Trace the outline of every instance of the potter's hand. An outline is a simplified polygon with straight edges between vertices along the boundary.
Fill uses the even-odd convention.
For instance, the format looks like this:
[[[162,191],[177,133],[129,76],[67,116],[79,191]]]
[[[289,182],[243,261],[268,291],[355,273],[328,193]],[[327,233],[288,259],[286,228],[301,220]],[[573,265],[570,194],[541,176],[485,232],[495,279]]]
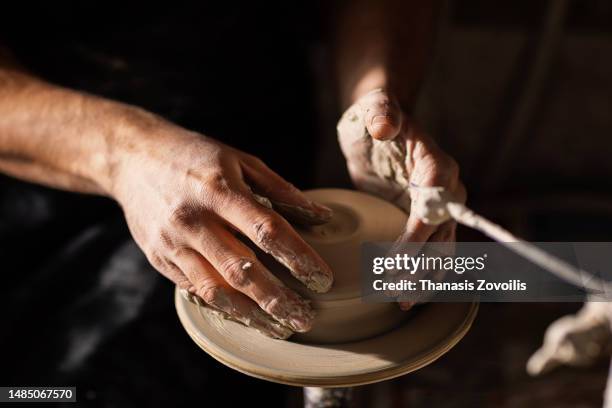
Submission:
[[[235,236],[240,233],[288,268],[295,277],[314,292],[328,291],[332,283],[332,272],[324,262],[271,206],[304,222],[315,224],[328,221],[332,211],[307,199],[302,193],[271,170],[259,159],[203,136],[168,124],[150,129],[152,134],[133,140],[133,147],[118,167],[113,194],[122,206],[132,234],[155,268],[182,288],[183,295],[199,303],[205,303],[273,337],[286,338],[294,331],[303,332],[311,328],[313,313],[308,303],[269,272],[252,251]]]
[[[360,189],[383,198],[394,203],[409,213],[411,205],[418,200],[419,189],[409,189],[409,185],[424,186],[442,186],[459,201],[464,203],[466,196],[465,189],[459,178],[459,169],[457,163],[439,148],[431,138],[415,126],[388,94],[382,90],[375,90],[363,96],[345,112],[338,125],[339,142],[346,159],[349,172],[354,183]],[[436,226],[427,224],[411,213],[402,239],[409,242],[446,241],[454,241],[456,225],[453,221]]]
[[[393,202],[410,214],[404,233],[399,239],[399,243],[410,242],[455,242],[456,223],[452,220],[439,225],[429,225],[410,211],[413,204],[418,202],[420,190],[408,186],[442,186],[458,201],[465,202],[466,194],[465,189],[459,178],[459,169],[457,163],[439,148],[431,138],[422,131],[404,114],[392,97],[382,90],[375,90],[363,96],[345,112],[338,125],[338,136],[341,147],[347,161],[348,170],[353,181],[358,188]]]
[[[242,234],[287,267],[297,279],[314,291],[326,292],[332,284],[332,273],[321,259],[269,205],[303,222],[322,223],[331,217],[330,210],[311,202],[300,192],[268,168],[258,159],[198,134],[185,130],[139,108],[53,85],[24,72],[5,59],[0,49],[0,171],[23,179],[73,191],[92,193],[112,197],[121,204],[133,236],[154,266],[181,287],[190,299],[206,303],[238,320],[274,337],[287,337],[293,331],[307,331],[312,325],[313,313],[308,303],[286,287],[267,270],[234,234]]]

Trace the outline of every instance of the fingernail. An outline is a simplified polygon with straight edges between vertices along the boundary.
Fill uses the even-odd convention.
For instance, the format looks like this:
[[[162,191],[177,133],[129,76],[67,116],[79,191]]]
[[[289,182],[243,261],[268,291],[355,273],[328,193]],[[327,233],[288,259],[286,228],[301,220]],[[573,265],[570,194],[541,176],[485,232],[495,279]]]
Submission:
[[[312,326],[312,320],[305,317],[290,317],[289,320],[289,324],[290,328],[297,332],[306,332],[310,330]]]
[[[315,314],[308,301],[298,297],[298,298],[288,302],[286,312],[287,314],[285,319],[279,319],[280,322],[297,332],[307,332],[312,326]]]
[[[324,293],[328,292],[331,288],[333,283],[333,276],[325,274],[320,272],[316,272],[311,274],[304,283],[309,289],[317,293]]]
[[[392,126],[392,124],[389,116],[385,115],[377,115],[372,118],[371,124],[381,126],[379,125]]]
[[[330,208],[322,204],[312,201],[311,204],[313,208],[314,208],[321,213],[321,216],[326,218],[330,220],[333,214],[333,210]]]
[[[288,327],[295,332],[307,332],[312,326],[315,314],[309,304],[305,302],[299,302],[287,305],[287,309],[283,310],[278,313],[270,313],[283,325]]]
[[[399,306],[402,311],[409,311],[414,305],[414,303],[412,302],[401,302],[400,301]]]
[[[282,325],[287,327],[294,331],[299,332],[308,331],[311,327],[315,314],[309,302],[296,293],[285,287],[281,284],[281,293],[274,298],[274,300],[265,302],[266,304],[265,312],[272,317]]]
[[[370,128],[375,134],[370,135],[377,139],[382,140],[387,140],[393,138],[396,134],[396,129],[395,125],[392,120],[389,116],[382,115],[378,115],[373,117],[370,123]]]
[[[246,323],[249,326],[254,328],[266,336],[278,339],[288,339],[293,333],[293,331],[272,319],[268,314],[258,309],[255,309],[252,314],[252,319]]]
[[[280,326],[285,326],[295,332],[306,332],[310,330],[312,326],[313,317],[306,315],[303,316],[297,315],[282,317],[275,315],[276,320],[282,325]]]

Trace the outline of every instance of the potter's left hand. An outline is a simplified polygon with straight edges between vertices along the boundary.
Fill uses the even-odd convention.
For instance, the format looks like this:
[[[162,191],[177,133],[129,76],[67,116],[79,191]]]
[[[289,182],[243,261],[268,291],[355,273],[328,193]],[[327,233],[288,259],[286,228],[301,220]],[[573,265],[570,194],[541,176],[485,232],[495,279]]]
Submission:
[[[409,185],[426,186],[441,186],[454,196],[455,201],[465,202],[466,196],[465,188],[459,178],[459,168],[457,162],[447,154],[403,112],[392,96],[380,88],[363,96],[345,112],[338,124],[338,134],[340,145],[345,156],[350,175],[357,188],[385,199],[394,203],[411,214],[399,242],[455,242],[456,222],[449,221],[437,226],[426,224],[410,211],[412,204],[418,200],[418,189],[408,189]]]

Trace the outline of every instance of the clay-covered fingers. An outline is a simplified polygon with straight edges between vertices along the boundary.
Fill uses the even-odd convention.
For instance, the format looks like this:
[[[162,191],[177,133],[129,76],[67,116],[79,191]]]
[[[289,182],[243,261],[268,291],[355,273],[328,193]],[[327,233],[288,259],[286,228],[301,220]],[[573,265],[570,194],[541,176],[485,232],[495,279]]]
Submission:
[[[249,297],[263,310],[284,326],[298,332],[305,332],[311,328],[314,317],[314,313],[308,302],[286,286],[267,269],[255,256],[252,250],[247,247],[230,232],[221,226],[211,226],[192,242],[193,247],[203,254],[220,276],[235,290]]]
[[[192,249],[187,248],[178,252],[173,263],[187,279],[189,285],[181,290],[186,292],[182,296],[190,296],[199,306],[205,304],[223,313],[228,318],[233,319],[243,324],[256,329],[262,333],[273,338],[286,339],[293,333],[289,328],[282,325],[265,312],[253,301],[230,286],[206,259]],[[181,288],[187,285],[183,282]]]
[[[332,271],[319,255],[302,239],[288,222],[273,210],[259,203],[250,192],[244,191],[228,201],[228,205],[218,211],[221,216],[265,252],[273,256],[276,260],[287,268],[295,278],[302,282],[305,286],[315,292],[321,293],[326,292],[331,288],[333,281]]]
[[[434,244],[432,250],[443,250],[451,256],[454,252],[454,243],[456,239],[456,222],[449,220],[438,225],[426,222],[418,216],[421,212],[414,208],[423,204],[418,202],[425,197],[419,193],[419,187],[427,188],[440,186],[444,187],[453,201],[465,202],[466,198],[465,188],[458,177],[458,168],[455,163],[444,156],[434,158],[429,157],[416,165],[417,172],[413,173],[419,184],[412,182],[417,187],[411,191],[412,208],[407,223],[405,231],[395,244],[397,252],[407,242],[425,243],[425,252],[427,252],[427,242]],[[412,302],[398,302],[401,310],[409,310],[417,301],[416,297]],[[446,277],[434,270],[427,278],[437,281],[441,281]],[[448,245],[435,245],[435,243],[445,243]]]
[[[422,235],[427,237],[427,241],[422,248],[423,253],[433,256],[452,256],[455,252],[456,230],[457,225],[455,221],[448,221],[438,226],[423,225],[421,231]],[[398,301],[399,306],[404,312],[409,310],[416,304],[427,300],[418,298],[418,291],[410,295],[413,297],[410,301]],[[442,282],[447,274],[443,271],[428,271],[427,273],[419,277],[419,279],[429,279],[438,282]],[[407,238],[399,238],[396,251],[399,251],[403,243],[407,242]],[[434,245],[428,248],[430,242]],[[414,279],[413,275],[410,279]],[[417,239],[424,239],[420,237]]]
[[[291,220],[302,224],[311,225],[315,225],[328,222],[332,216],[332,210],[325,206],[308,199],[301,191],[278,175],[259,159],[253,156],[242,153],[240,154],[242,171],[248,185],[258,194],[270,200],[275,210],[280,212]]]
[[[396,100],[390,96],[382,89],[376,89],[361,97],[356,104],[361,107],[363,114],[365,125],[370,135],[374,138],[380,140],[389,140],[393,139],[399,134],[402,123],[402,112]]]
[[[406,137],[406,149],[410,153],[406,160],[410,175],[409,180],[409,188],[411,203],[411,209],[408,222],[407,233],[415,237],[412,241],[426,242],[434,232],[438,230],[437,225],[447,220],[449,216],[444,207],[447,201],[466,202],[466,191],[459,177],[459,166],[455,160],[438,148],[431,138],[416,128],[412,128],[411,132]],[[439,188],[443,188],[438,196],[431,194]]]

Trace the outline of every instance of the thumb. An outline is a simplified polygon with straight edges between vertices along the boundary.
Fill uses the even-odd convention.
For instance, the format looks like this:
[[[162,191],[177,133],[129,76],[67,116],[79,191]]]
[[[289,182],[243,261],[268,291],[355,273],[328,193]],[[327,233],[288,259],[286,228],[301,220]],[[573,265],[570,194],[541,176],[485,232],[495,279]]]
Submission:
[[[366,128],[372,137],[379,140],[390,140],[395,138],[399,133],[402,123],[402,114],[399,105],[395,99],[390,97],[383,89],[377,89],[370,92],[359,99],[358,104],[363,110]]]

